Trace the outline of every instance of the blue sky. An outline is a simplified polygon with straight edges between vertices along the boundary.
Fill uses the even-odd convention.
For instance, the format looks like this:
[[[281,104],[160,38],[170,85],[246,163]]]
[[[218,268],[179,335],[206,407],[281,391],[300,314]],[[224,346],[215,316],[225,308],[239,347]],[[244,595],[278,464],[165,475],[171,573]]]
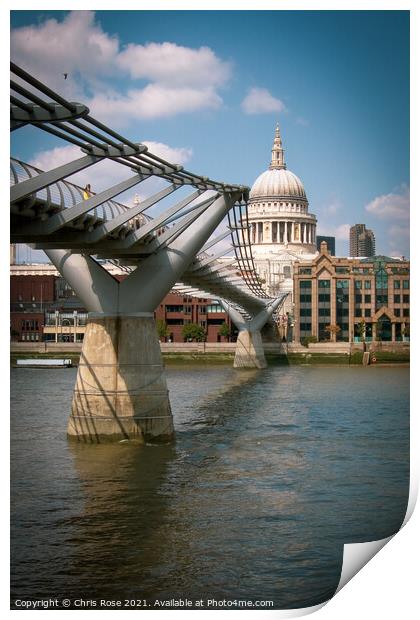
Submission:
[[[364,223],[375,231],[378,253],[409,256],[409,12],[403,11],[92,11],[13,11],[12,15],[11,58],[65,95],[89,104],[93,115],[122,131],[130,139],[155,143],[157,149],[194,171],[219,180],[250,185],[268,165],[275,123],[279,120],[288,168],[302,178],[312,211],[318,218],[318,234],[335,234],[337,254],[348,255],[348,225]],[[12,155],[43,166],[66,157],[65,151],[51,149],[64,146],[53,138],[26,128],[13,133]],[[69,80],[63,80],[62,72],[69,72]]]

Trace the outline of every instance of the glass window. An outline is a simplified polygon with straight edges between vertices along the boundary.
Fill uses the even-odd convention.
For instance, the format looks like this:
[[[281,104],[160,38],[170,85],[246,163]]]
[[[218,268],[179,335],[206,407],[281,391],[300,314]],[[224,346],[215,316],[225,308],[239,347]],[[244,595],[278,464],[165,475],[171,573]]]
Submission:
[[[337,288],[349,288],[349,281],[347,280],[337,280]]]
[[[301,280],[300,283],[300,288],[311,288],[311,280]]]
[[[310,268],[299,268],[299,274],[307,275],[311,275],[312,271],[312,269]]]
[[[410,288],[409,281],[410,280],[403,280],[403,287],[404,289],[408,289]]]
[[[400,317],[401,316],[401,312],[399,308],[395,308],[397,309],[394,309],[394,313],[396,317]]]
[[[401,301],[401,297],[398,293],[398,295],[394,294],[394,304],[396,303],[400,303]]]
[[[318,312],[319,316],[330,316],[330,309],[328,308],[319,308]]]
[[[311,295],[309,294],[303,294],[305,295],[300,295],[300,302],[303,303],[310,303],[311,301]]]
[[[409,317],[410,315],[409,310],[408,308],[404,308],[403,311],[403,316],[405,317]]]
[[[403,297],[403,303],[409,303],[409,298],[411,297],[407,294],[404,294]]]
[[[300,331],[303,332],[307,332],[311,333],[312,329],[312,327],[311,323],[305,323],[301,322],[300,325]]]
[[[330,288],[330,280],[326,280],[322,279],[324,280],[319,280],[318,286],[320,287],[318,288]]]
[[[366,308],[365,311],[365,317],[371,317],[371,310],[370,308]]]
[[[300,308],[300,316],[311,316],[311,308]]]
[[[362,315],[362,313],[361,308],[356,308],[355,311],[355,316],[357,317],[361,317]]]
[[[361,289],[362,287],[362,281],[360,280],[355,280],[355,288],[357,289]]]
[[[330,302],[330,294],[322,294],[322,293],[318,295],[318,298],[319,302]]]
[[[388,278],[387,274],[385,270],[382,266],[380,266],[375,275],[375,283],[376,289],[387,289],[388,287]]]
[[[376,300],[377,308],[382,307],[380,306],[385,305],[386,306],[388,302],[388,295],[376,295]]]
[[[371,303],[371,296],[370,294],[366,294],[364,298],[365,303]]]
[[[362,296],[361,294],[357,294],[356,296],[355,294],[355,302],[358,303],[362,303]]]
[[[400,280],[394,280],[394,289],[399,289],[400,287]]]
[[[365,280],[364,283],[364,288],[367,289],[371,289],[371,281],[369,280]]]

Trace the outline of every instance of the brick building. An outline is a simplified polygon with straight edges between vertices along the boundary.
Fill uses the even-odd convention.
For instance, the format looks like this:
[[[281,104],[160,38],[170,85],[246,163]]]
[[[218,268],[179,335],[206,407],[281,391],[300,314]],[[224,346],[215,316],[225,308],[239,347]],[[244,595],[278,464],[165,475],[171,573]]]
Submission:
[[[408,339],[410,323],[410,265],[409,261],[380,256],[362,259],[354,258],[342,258],[331,256],[324,241],[321,245],[321,253],[311,261],[302,261],[294,265],[294,340],[299,343],[306,337],[313,337],[320,341],[326,340],[341,341],[381,340],[394,342]]]
[[[69,285],[49,263],[36,265],[11,265],[11,339],[15,341],[35,341],[82,342],[88,317],[88,313]],[[203,327],[208,342],[228,341],[218,333],[225,322],[234,336],[236,330],[230,320],[216,300],[209,298],[197,298],[171,291],[156,309],[155,318],[166,325],[168,335],[160,339],[175,342],[183,342],[182,328],[185,324],[193,323]],[[127,276],[112,265],[106,265],[114,277],[120,280]]]

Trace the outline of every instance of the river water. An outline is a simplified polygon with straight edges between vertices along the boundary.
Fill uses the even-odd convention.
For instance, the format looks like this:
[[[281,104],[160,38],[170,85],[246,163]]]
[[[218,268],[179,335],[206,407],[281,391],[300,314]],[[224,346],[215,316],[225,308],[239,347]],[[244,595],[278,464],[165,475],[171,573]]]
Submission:
[[[167,374],[177,436],[174,445],[142,446],[134,444],[82,445],[68,442],[65,434],[76,370],[12,369],[12,600],[53,598],[74,600],[132,600],[155,609],[155,601],[185,599],[222,601],[272,601],[271,610],[314,605],[332,596],[340,578],[343,544],[381,539],[398,531],[407,506],[409,475],[409,368],[387,367],[298,367],[272,366],[264,371],[236,371],[229,366],[194,365],[168,367]]]

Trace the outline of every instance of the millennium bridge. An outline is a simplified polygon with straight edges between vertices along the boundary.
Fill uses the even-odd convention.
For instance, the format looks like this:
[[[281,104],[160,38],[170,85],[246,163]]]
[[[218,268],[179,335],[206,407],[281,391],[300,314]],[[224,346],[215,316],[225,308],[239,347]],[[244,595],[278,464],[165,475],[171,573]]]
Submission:
[[[188,171],[153,154],[144,144],[131,141],[92,117],[85,105],[67,100],[18,66],[11,62],[11,131],[36,128],[79,148],[81,154],[72,161],[45,171],[11,157],[11,243],[29,243],[34,249],[42,249],[87,308],[89,314],[73,397],[67,432],[69,437],[88,442],[134,438],[143,441],[166,441],[173,437],[173,422],[164,369],[154,318],[154,310],[173,287],[190,294],[217,298],[239,330],[234,362],[236,368],[262,368],[266,366],[260,330],[284,302],[285,295],[271,299],[263,290],[255,271],[249,239],[247,213],[248,187],[213,180]],[[95,194],[67,180],[71,175],[110,159],[126,172],[127,178]],[[141,198],[129,207],[114,200],[116,196],[143,183]],[[101,265],[101,258],[114,262],[127,272],[126,278],[119,282]],[[220,260],[229,250],[208,252],[223,240],[230,240],[234,255],[231,259]],[[144,189],[151,178],[160,191],[143,198]],[[152,217],[146,212],[155,205],[159,205],[158,214]],[[177,192],[177,201],[170,200]]]

